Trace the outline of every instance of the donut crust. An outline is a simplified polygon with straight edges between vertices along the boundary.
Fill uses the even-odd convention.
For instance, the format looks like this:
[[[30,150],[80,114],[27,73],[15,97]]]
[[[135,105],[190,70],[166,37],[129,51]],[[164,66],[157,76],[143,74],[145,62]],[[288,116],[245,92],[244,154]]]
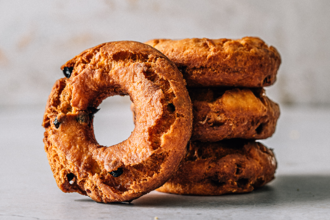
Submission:
[[[177,40],[163,39],[156,39],[145,42],[156,48],[164,54],[175,63],[182,73],[189,87],[210,86],[224,86],[247,87],[263,87],[272,85],[275,81],[277,72],[281,63],[281,58],[276,48],[269,46],[262,40],[256,37],[246,37],[237,40],[225,39],[217,39],[197,38]]]
[[[192,140],[196,140],[214,142],[226,139],[238,138],[247,139],[266,139],[274,134],[280,113],[279,105],[272,101],[265,95],[265,91],[262,89],[253,89],[235,88],[231,89],[217,88],[191,88],[188,90],[193,104],[193,116],[194,116]]]
[[[280,113],[279,105],[268,98],[263,89],[243,89],[235,88],[231,89],[221,88],[189,88],[188,91],[192,101],[193,107],[193,132],[190,140],[197,140],[205,142],[215,142],[227,139],[239,138],[246,139],[265,139],[270,137],[274,134]],[[131,103],[131,109],[133,114],[134,124],[135,122],[135,111],[134,103]]]
[[[267,183],[274,179],[274,176],[277,165],[276,159],[272,150],[257,142],[231,139],[224,141],[211,143],[195,142],[190,142],[187,153],[178,170],[163,186],[156,190],[160,192],[179,194],[202,195],[219,195],[231,193],[244,193],[253,191],[254,188],[258,188],[263,186]]]
[[[191,102],[181,73],[171,61],[155,49],[142,43],[127,41],[105,43],[85,51],[64,64],[62,68],[73,68],[70,78],[62,78],[55,83],[47,103],[43,121],[45,150],[58,187],[64,192],[77,192],[83,195],[87,195],[96,201],[104,203],[130,201],[139,197],[160,186],[169,179],[176,170],[185,153],[186,145],[191,136],[192,122],[192,111]],[[108,147],[99,145],[94,136],[93,123],[93,115],[96,111],[97,106],[106,98],[114,95],[129,95],[136,107],[136,126],[128,139],[115,145]]]

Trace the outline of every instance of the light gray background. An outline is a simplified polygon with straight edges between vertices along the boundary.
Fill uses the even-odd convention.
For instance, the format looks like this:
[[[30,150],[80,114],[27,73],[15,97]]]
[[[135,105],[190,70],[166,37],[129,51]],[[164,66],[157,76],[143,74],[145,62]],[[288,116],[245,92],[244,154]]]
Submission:
[[[330,146],[329,136],[330,128],[330,90],[329,84],[330,56],[330,0],[279,0],[275,1],[257,0],[199,0],[92,0],[88,1],[68,0],[0,0],[0,178],[0,219],[8,220],[25,219],[135,219],[205,219],[309,219],[328,219],[330,214],[330,168],[329,164]],[[56,79],[63,77],[60,66],[85,49],[107,41],[126,40],[144,41],[154,38],[184,38],[197,37],[220,38],[240,38],[244,36],[258,36],[277,48],[281,54],[283,61],[275,85],[267,89],[267,94],[275,101],[281,103],[281,115],[276,132],[272,138],[260,142],[274,149],[279,165],[275,180],[262,189],[248,194],[205,197],[182,196],[153,192],[134,201],[131,205],[115,204],[106,205],[96,203],[87,197],[76,194],[64,194],[58,188],[52,175],[43,147],[42,139],[44,130],[41,126],[42,117],[47,98]],[[109,145],[115,144],[127,138],[134,127],[129,106],[129,98],[111,97],[101,104],[101,111],[96,114],[94,122],[96,137],[100,144]]]
[[[164,1],[150,0],[95,0],[91,1],[63,0],[46,1],[42,0],[0,0],[0,89],[0,105],[44,104],[46,100],[54,81],[62,76],[60,66],[77,54],[86,49],[107,41],[132,40],[143,42],[153,38],[187,38],[196,37],[219,38],[240,38],[244,36],[259,36],[267,43],[275,46],[282,55],[283,62],[279,71],[277,83],[268,89],[269,96],[281,103],[330,104],[330,89],[328,85],[330,81],[330,42],[328,38],[330,34],[330,0],[279,0],[275,1],[255,0],[217,0],[168,0]]]

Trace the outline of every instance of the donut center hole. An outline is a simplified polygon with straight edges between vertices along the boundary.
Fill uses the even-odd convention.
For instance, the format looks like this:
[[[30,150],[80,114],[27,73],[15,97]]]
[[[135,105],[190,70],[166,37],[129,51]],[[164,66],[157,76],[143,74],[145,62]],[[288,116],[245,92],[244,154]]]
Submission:
[[[93,124],[95,137],[99,144],[105,146],[111,146],[119,143],[125,140],[129,137],[131,133],[134,129],[133,115],[130,107],[132,103],[129,96],[112,96],[104,100],[98,107],[99,111],[94,115],[94,120]]]

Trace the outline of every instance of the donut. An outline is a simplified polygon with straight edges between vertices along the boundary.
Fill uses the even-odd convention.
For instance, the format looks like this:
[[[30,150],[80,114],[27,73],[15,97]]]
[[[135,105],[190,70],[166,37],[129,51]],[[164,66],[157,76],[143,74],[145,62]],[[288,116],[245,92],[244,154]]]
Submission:
[[[253,191],[256,188],[262,187],[267,183],[274,179],[274,176],[277,165],[276,159],[272,150],[257,142],[242,140],[232,139],[219,142],[190,142],[188,145],[188,151],[177,172],[161,187],[156,190],[167,193],[182,194],[203,195],[219,195],[231,193],[244,193]]]
[[[192,111],[191,102],[181,73],[171,61],[158,51],[148,45],[130,41],[115,42],[105,43],[83,52],[66,63],[61,67],[66,77],[58,80],[55,84],[48,99],[42,125],[45,129],[44,138],[44,143],[49,163],[58,187],[64,192],[76,192],[90,197],[97,202],[124,202],[131,201],[157,188],[167,181],[178,167],[185,154],[187,143],[191,136],[192,122]],[[106,98],[114,95],[129,95],[136,108],[136,124],[134,130],[127,140],[112,146],[103,146],[98,144],[93,131],[93,116],[98,111],[97,107]]]
[[[215,142],[225,139],[239,138],[248,139],[266,139],[274,134],[280,113],[279,105],[272,101],[265,95],[265,91],[259,88],[257,89],[235,88],[230,89],[218,88],[191,88],[188,89],[193,105],[193,133],[191,139],[195,140]]]
[[[274,47],[266,45],[261,39],[254,37],[245,37],[239,40],[223,39],[209,39],[205,38],[199,39],[198,38],[177,40],[163,39],[156,39],[145,42],[160,51],[173,61],[182,72],[187,82],[187,86],[191,87],[210,86],[224,86],[247,87],[263,87],[272,85],[275,81],[277,72],[281,62],[281,58],[279,53]]]
[[[190,140],[197,140],[205,142],[216,142],[225,139],[241,138],[244,139],[266,139],[274,134],[280,113],[279,105],[272,101],[265,95],[265,91],[260,88],[254,89],[234,88],[230,89],[226,88],[217,88],[189,88],[188,91],[192,101],[193,107],[193,132]],[[134,106],[132,102],[131,109],[133,113],[133,118],[135,121]]]

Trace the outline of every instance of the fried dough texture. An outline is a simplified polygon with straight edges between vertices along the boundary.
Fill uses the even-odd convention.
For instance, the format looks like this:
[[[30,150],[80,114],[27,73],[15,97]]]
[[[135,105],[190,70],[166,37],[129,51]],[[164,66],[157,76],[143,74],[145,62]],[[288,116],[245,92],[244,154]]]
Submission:
[[[188,87],[213,86],[257,87],[263,87],[272,85],[275,81],[277,72],[281,63],[281,58],[276,48],[269,46],[262,40],[256,37],[246,37],[237,40],[227,39],[217,39],[197,38],[177,40],[163,39],[156,39],[145,42],[152,46],[164,54],[175,63],[182,73],[186,81]]]
[[[244,89],[234,88],[230,89],[226,88],[189,88],[188,91],[192,101],[193,107],[193,132],[190,140],[197,140],[205,142],[215,142],[227,139],[239,138],[244,139],[265,139],[272,136],[275,131],[277,122],[280,115],[279,105],[268,98],[263,89]],[[133,118],[135,121],[135,106],[132,102],[131,109],[133,113]]]
[[[256,188],[262,187],[267,183],[274,179],[274,175],[277,167],[276,159],[272,150],[257,142],[242,140],[232,139],[219,142],[210,143],[196,142],[190,142],[188,145],[188,151],[177,172],[161,187],[157,189],[157,191],[176,194],[205,195],[219,195],[231,193],[244,193],[253,191]]]
[[[184,156],[187,143],[191,136],[192,122],[192,111],[191,102],[181,73],[169,59],[153,48],[141,43],[129,41],[105,43],[90,49],[86,50],[63,65],[61,69],[73,71],[65,78],[59,79],[54,85],[48,100],[43,120],[45,150],[58,187],[64,192],[76,192],[90,197],[95,201],[104,203],[130,201],[139,197],[159,187],[170,178]],[[93,127],[93,116],[97,110],[98,105],[106,98],[114,95],[129,95],[136,108],[136,126],[128,139],[118,144],[108,147],[99,145],[95,138]]]
[[[255,89],[235,88],[231,89],[217,88],[189,88],[189,92],[193,105],[193,116],[194,116],[192,140],[208,141],[213,142],[219,141],[225,139],[239,138],[246,139],[266,139],[274,134],[276,127],[277,121],[280,115],[279,105],[272,101],[265,95],[265,91],[262,89]]]

